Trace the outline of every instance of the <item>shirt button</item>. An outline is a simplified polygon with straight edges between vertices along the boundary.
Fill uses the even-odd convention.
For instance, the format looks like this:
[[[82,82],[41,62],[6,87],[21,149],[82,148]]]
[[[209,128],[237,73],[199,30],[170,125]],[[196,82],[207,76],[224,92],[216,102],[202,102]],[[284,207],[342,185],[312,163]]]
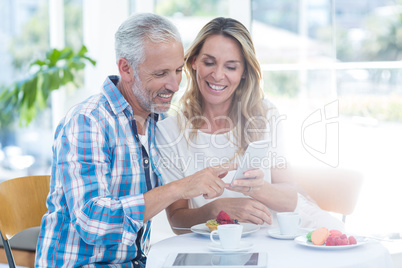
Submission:
[[[149,160],[148,162],[148,159],[146,159],[144,160],[145,164],[148,164]]]
[[[138,265],[138,262],[137,261],[133,262],[136,264],[134,265]]]

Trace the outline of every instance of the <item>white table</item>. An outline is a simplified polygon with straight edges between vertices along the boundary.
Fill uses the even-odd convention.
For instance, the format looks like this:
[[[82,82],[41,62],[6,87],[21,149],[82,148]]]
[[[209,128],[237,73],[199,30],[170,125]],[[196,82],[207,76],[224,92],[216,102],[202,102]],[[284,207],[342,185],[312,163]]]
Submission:
[[[362,267],[366,268],[393,268],[391,256],[385,247],[376,241],[369,241],[361,246],[345,249],[328,250],[312,248],[297,244],[292,240],[281,240],[273,238],[268,235],[268,228],[264,227],[258,231],[243,237],[242,241],[253,243],[253,248],[249,251],[264,251],[268,253],[268,268],[290,268],[295,267],[324,268],[358,268]],[[209,245],[211,242],[208,236],[191,233],[165,239],[153,245],[148,255],[147,268],[161,268],[169,253],[186,252],[210,252]]]

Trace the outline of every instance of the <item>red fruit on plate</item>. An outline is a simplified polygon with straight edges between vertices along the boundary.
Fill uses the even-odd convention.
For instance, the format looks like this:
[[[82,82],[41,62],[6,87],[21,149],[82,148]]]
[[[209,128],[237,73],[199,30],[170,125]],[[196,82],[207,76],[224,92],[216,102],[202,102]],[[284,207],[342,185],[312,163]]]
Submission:
[[[226,224],[231,221],[231,217],[225,212],[223,210],[221,211],[220,211],[217,217],[216,221],[221,224]]]
[[[337,244],[335,243],[336,237],[332,236],[329,236],[326,241],[326,243],[325,241],[326,246],[334,246]]]
[[[340,243],[340,238],[339,237],[335,237],[334,242],[335,242],[335,246],[338,246]]]
[[[347,235],[345,234],[343,234],[339,237],[342,239],[347,239]]]
[[[340,238],[336,238],[336,244],[337,246],[341,246],[348,245],[349,244],[349,240],[346,238],[342,238],[338,237]]]
[[[353,245],[351,244],[357,244],[357,242],[354,236],[349,236],[348,241],[349,239],[349,244]]]
[[[338,230],[330,230],[330,236],[333,237],[338,237],[342,235],[342,232]]]

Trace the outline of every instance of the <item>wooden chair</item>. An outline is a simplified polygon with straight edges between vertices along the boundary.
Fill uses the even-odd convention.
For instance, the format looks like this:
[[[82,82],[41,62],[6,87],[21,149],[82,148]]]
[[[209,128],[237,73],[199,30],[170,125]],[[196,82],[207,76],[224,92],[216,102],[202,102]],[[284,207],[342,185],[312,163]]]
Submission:
[[[363,180],[363,175],[356,171],[347,169],[321,168],[296,168],[298,167],[292,169],[293,177],[302,189],[300,192],[303,193],[303,189],[313,200],[315,200],[319,207],[327,211],[342,214],[342,219],[344,223],[346,220],[346,216],[352,214],[355,208],[361,188]]]
[[[50,176],[26,176],[7,180],[0,183],[0,232],[9,267],[14,268],[16,266],[9,242],[9,241],[15,234],[32,227],[40,226],[42,217],[47,212],[46,200],[50,187]]]

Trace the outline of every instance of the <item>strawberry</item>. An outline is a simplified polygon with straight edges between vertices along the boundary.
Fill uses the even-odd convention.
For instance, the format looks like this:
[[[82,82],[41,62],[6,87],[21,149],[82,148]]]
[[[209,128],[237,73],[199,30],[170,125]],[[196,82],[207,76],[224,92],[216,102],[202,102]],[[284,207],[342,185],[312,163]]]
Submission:
[[[332,236],[329,236],[327,239],[325,244],[327,245],[325,246],[334,246],[337,244],[335,243],[336,237]]]
[[[349,236],[348,240],[350,245],[355,244],[357,244],[357,242],[354,236]]]
[[[337,237],[335,242],[336,246],[340,246],[347,245],[349,244],[349,240],[346,238]]]
[[[221,211],[220,211],[217,217],[217,219],[216,219],[219,224],[226,224],[231,223],[231,219],[229,215],[225,212],[223,210]]]
[[[330,230],[330,236],[333,237],[338,237],[342,235],[342,232],[338,230]]]
[[[342,239],[347,239],[347,235],[345,234],[343,234],[339,237]]]

